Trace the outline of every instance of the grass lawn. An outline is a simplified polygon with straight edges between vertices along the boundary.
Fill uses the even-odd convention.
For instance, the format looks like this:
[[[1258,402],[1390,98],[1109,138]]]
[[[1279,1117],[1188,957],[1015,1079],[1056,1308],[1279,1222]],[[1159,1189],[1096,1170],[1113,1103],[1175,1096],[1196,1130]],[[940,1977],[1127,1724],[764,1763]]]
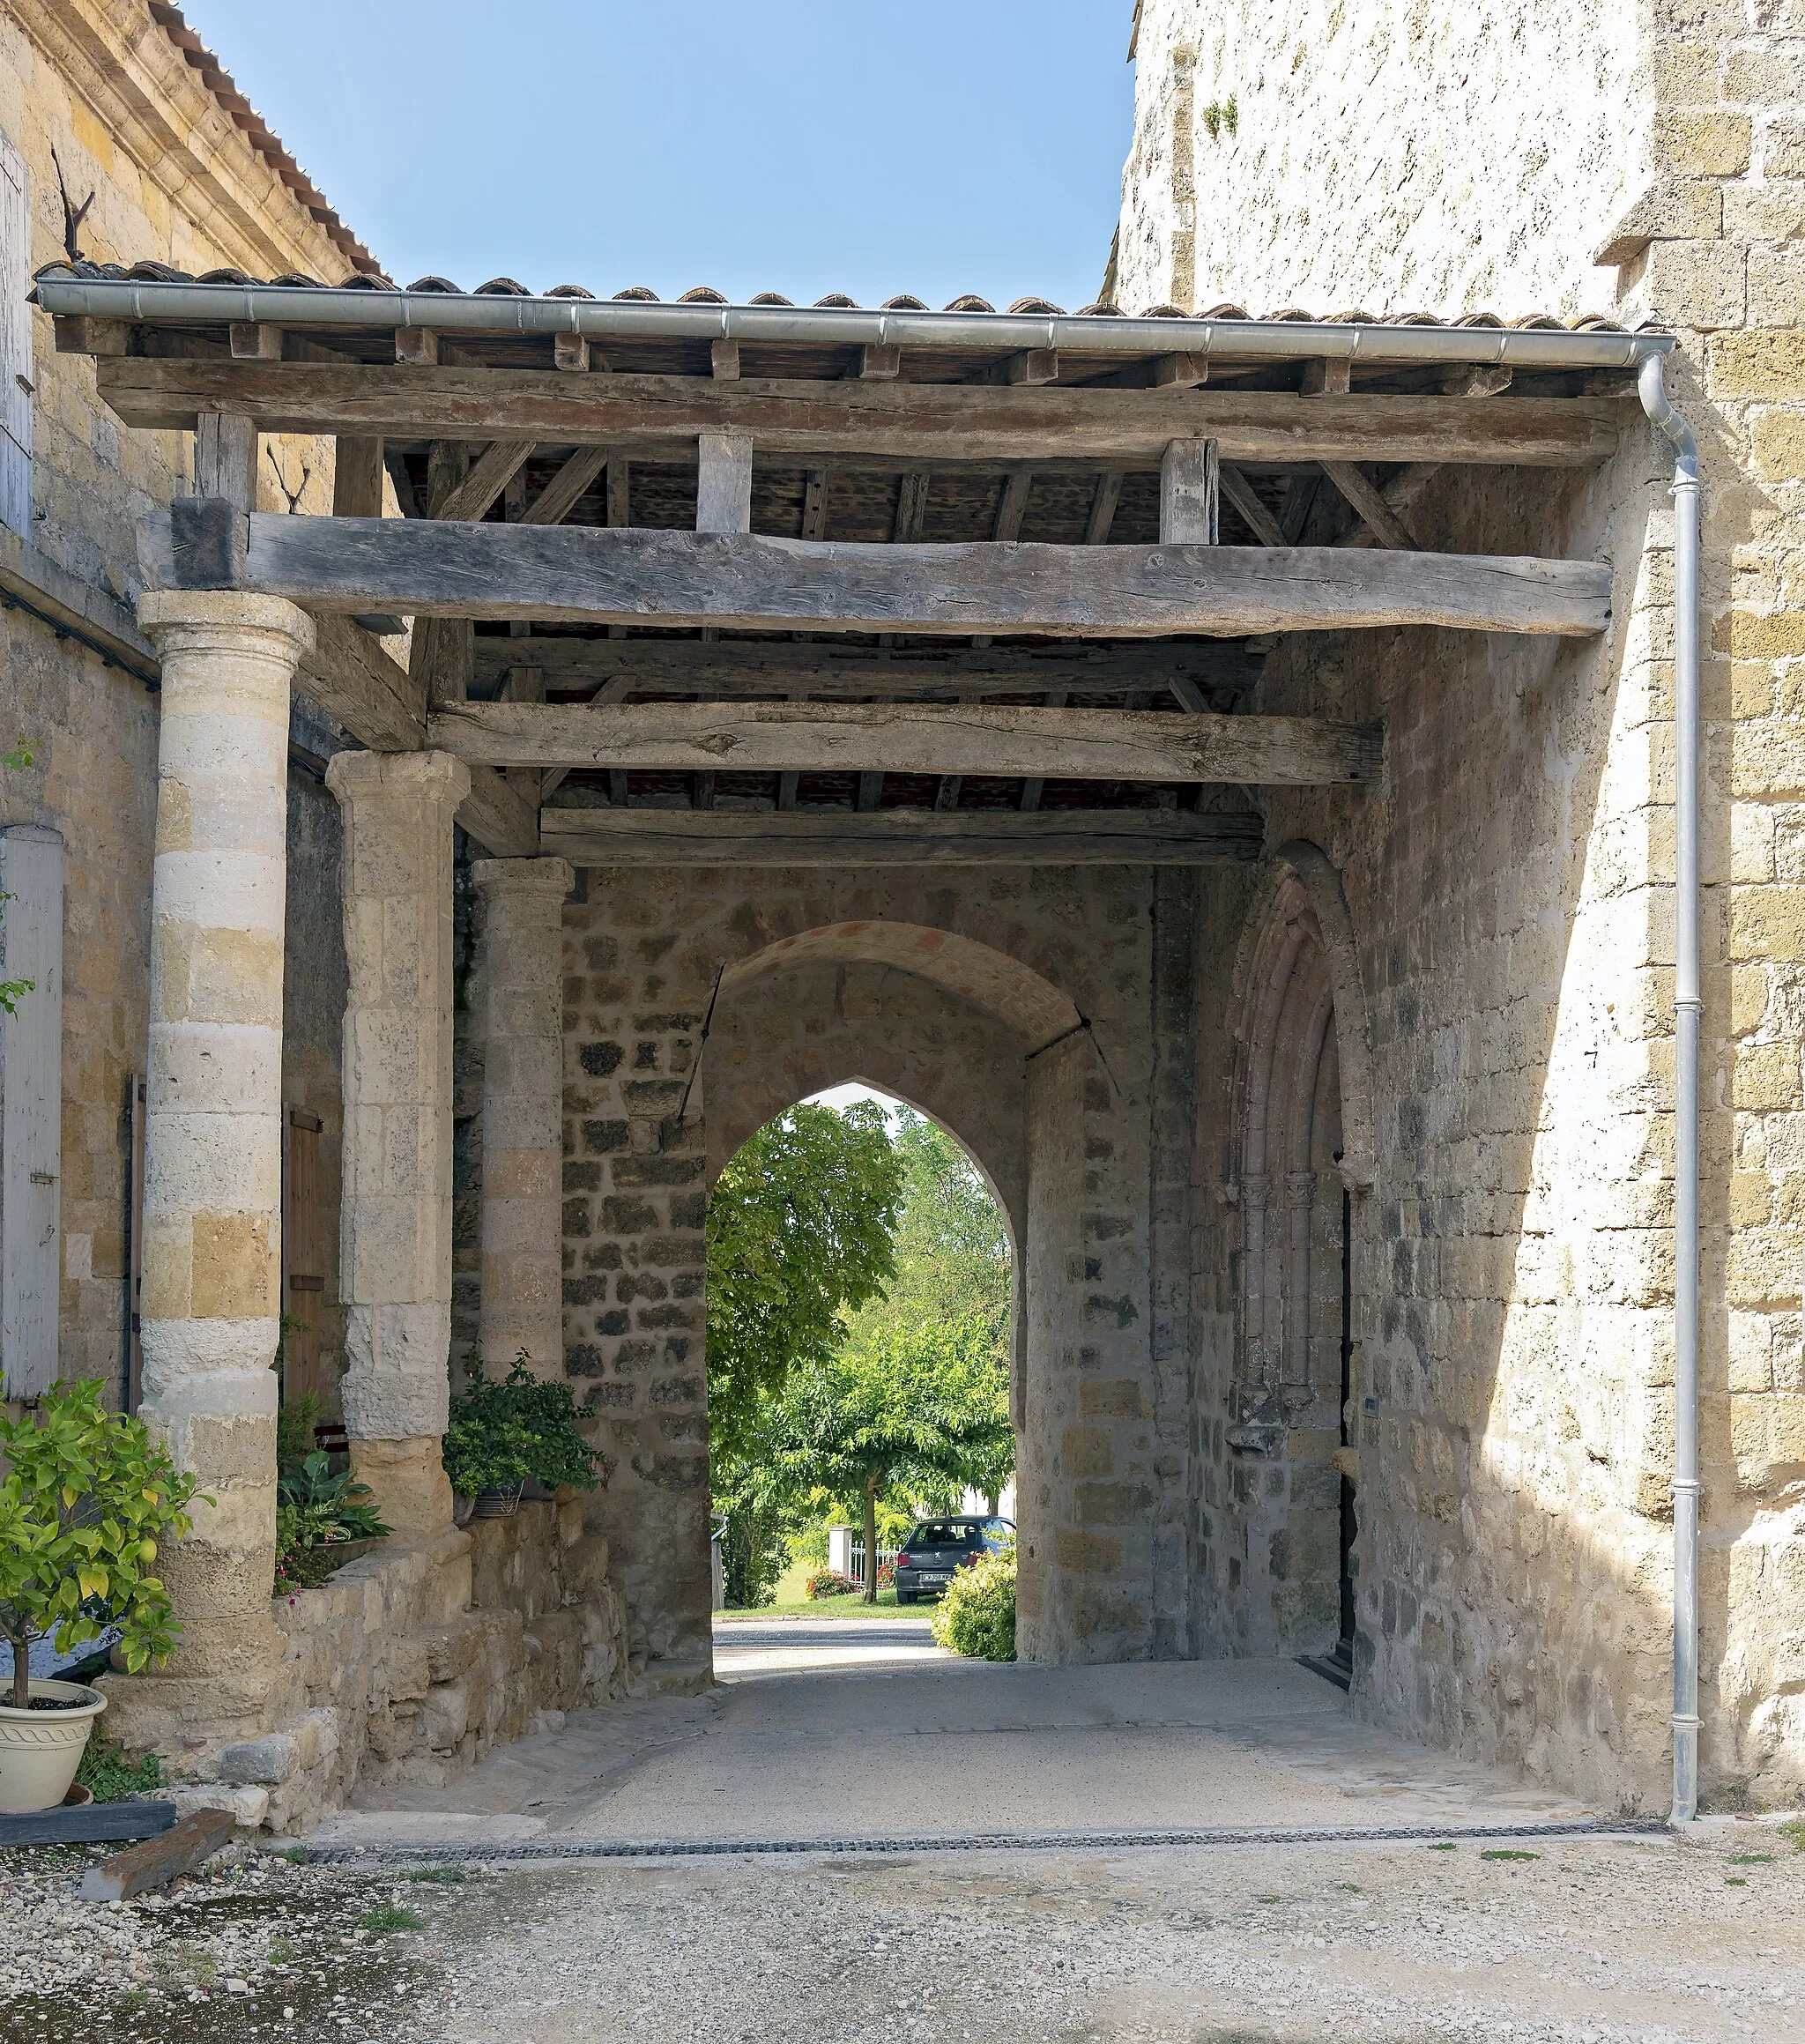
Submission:
[[[857,1620],[925,1617],[931,1608],[925,1602],[898,1609],[893,1589],[880,1588],[876,1606],[867,1605],[859,1595],[812,1601],[804,1594],[804,1585],[814,1565],[793,1565],[777,1581],[775,1602],[750,1610],[732,1610],[716,1614],[717,1619],[751,1621],[785,1617],[804,1617],[815,1619],[840,1618]]]

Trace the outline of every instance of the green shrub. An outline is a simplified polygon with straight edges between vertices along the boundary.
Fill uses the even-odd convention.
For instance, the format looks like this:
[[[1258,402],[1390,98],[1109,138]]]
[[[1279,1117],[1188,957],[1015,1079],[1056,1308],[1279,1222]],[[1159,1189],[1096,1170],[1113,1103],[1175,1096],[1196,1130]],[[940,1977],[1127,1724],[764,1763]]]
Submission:
[[[940,1646],[962,1655],[998,1661],[1015,1660],[1016,1581],[1017,1565],[1014,1542],[957,1571],[935,1609],[931,1621],[933,1637]]]
[[[564,1484],[593,1490],[604,1472],[601,1458],[583,1437],[576,1422],[596,1417],[595,1407],[576,1404],[569,1384],[534,1379],[523,1349],[504,1381],[489,1380],[479,1359],[472,1355],[467,1365],[469,1388],[452,1402],[443,1444],[443,1465],[454,1492],[471,1498],[487,1491],[509,1490],[535,1479],[549,1490]]]
[[[278,1415],[277,1458],[279,1472],[299,1468],[316,1449],[315,1428],[321,1416],[319,1400],[310,1393],[281,1404]]]
[[[337,1564],[332,1550],[360,1540],[385,1537],[391,1529],[381,1520],[369,1488],[354,1481],[348,1471],[331,1474],[328,1454],[316,1449],[298,1466],[281,1470],[278,1481],[276,1591],[319,1586]]]
[[[821,1600],[857,1594],[862,1587],[861,1584],[833,1569],[823,1567],[810,1573],[805,1583],[805,1595],[811,1600]]]

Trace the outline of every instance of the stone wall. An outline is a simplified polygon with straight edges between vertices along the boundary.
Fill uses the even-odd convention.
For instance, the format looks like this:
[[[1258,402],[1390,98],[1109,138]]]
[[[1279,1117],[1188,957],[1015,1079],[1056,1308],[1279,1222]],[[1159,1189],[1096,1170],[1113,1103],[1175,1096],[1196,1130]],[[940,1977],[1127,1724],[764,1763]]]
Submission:
[[[1376,1142],[1371,1188],[1354,1199],[1362,1704],[1404,1729],[1600,1796],[1658,1807],[1665,1793],[1670,1599],[1673,869],[1670,456],[1625,399],[1618,458],[1593,479],[1445,472],[1411,517],[1425,546],[1602,557],[1616,566],[1615,626],[1600,645],[1562,648],[1416,632],[1287,641],[1270,660],[1259,708],[1388,720],[1392,775],[1378,795],[1272,793],[1266,839],[1320,845],[1345,889],[1358,963],[1357,1003],[1337,997],[1337,1029],[1370,1050]],[[1604,314],[1668,324],[1680,340],[1668,380],[1703,449],[1705,503],[1704,1778],[1707,1800],[1788,1800],[1805,1781],[1805,1364],[1801,1364],[1800,1014],[1805,940],[1794,828],[1805,767],[1794,713],[1805,340],[1797,249],[1805,229],[1805,16],[1751,0],[1467,11],[1385,0],[1270,11],[1145,0],[1137,108],[1114,290],[1128,308],[1236,301],[1256,311]],[[1200,1178],[1220,1167],[1222,1199],[1200,1200],[1195,1325],[1235,1300],[1234,1132],[1218,1091],[1239,1049],[1205,986],[1200,1009]],[[1227,1645],[1248,1636],[1248,1514],[1234,1509],[1235,1453],[1210,1454],[1233,1379],[1211,1371],[1195,1423],[1207,1455],[1198,1622]],[[1249,908],[1225,901],[1202,916],[1204,957],[1240,941]]]
[[[1160,1402],[1148,1360],[1155,1277],[1149,1223],[1154,888],[1146,868],[889,873],[589,872],[566,914],[566,1367],[603,1410],[611,1475],[596,1505],[652,1677],[681,1683],[707,1666],[708,1588],[703,1269],[706,1185],[733,1144],[803,1092],[855,1075],[893,1089],[944,1120],[992,1173],[1025,1246],[1026,1406],[1020,1490],[1027,1649],[1051,1660],[1136,1658],[1156,1650],[1154,1522],[1169,1491],[1171,1525],[1184,1528],[1188,1468],[1179,1442],[1160,1473],[1148,1421]],[[1181,1585],[1189,1563],[1173,1553],[1161,1565]],[[695,1068],[711,994],[716,1020]],[[1183,1272],[1165,1290],[1183,1298]]]
[[[35,754],[30,770],[0,774],[0,821],[46,824],[65,837],[62,1370],[125,1389],[130,1212],[129,1078],[145,1067],[148,1008],[149,903],[157,736],[156,660],[131,616],[139,583],[132,522],[189,484],[190,435],[123,432],[98,400],[92,360],[56,351],[50,319],[32,314],[33,512],[29,533],[0,532],[0,576],[29,601],[86,629],[137,671],[114,666],[21,609],[0,613],[0,673],[6,676],[5,745],[22,735]],[[33,268],[63,256],[63,227],[53,145],[78,203],[95,193],[82,231],[84,254],[101,261],[162,260],[195,272],[227,264],[265,276],[297,269],[337,279],[347,266],[337,246],[247,139],[138,0],[6,0],[0,4],[0,130],[23,155],[28,178]],[[292,790],[291,881],[297,912],[319,916],[301,955],[330,961],[338,920],[329,822],[316,828],[305,780]],[[328,984],[299,989],[284,1076],[335,1129],[338,1025],[316,1012],[331,989]],[[268,441],[258,481],[263,509],[330,509],[332,442],[297,437]]]
[[[592,1706],[623,1693],[628,1681],[624,1604],[608,1582],[607,1542],[584,1533],[582,1503],[524,1503],[511,1518],[475,1521],[425,1543],[385,1542],[338,1572],[324,1586],[278,1599],[273,1608],[285,1643],[281,1728],[256,1740],[177,1757],[186,1803],[235,1807],[241,1823],[286,1834],[301,1832],[358,1792],[391,1784],[436,1788],[542,1721],[538,1714]]]

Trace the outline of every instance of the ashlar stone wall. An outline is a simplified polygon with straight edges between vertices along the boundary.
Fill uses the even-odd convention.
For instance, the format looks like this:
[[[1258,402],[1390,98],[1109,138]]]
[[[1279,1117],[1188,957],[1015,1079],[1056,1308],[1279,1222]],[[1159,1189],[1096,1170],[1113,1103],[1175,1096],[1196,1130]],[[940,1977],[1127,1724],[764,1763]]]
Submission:
[[[1372,1059],[1372,1186],[1354,1198],[1360,1652],[1356,1697],[1390,1723],[1601,1797],[1660,1807],[1668,1761],[1672,1446],[1673,844],[1671,456],[1625,398],[1617,458],[1593,478],[1445,472],[1411,517],[1425,546],[1602,557],[1615,566],[1614,627],[1599,644],[1556,647],[1426,633],[1325,635],[1281,644],[1259,707],[1387,720],[1392,774],[1380,794],[1272,794],[1266,844],[1302,838],[1325,853],[1346,902],[1358,966],[1357,1000],[1337,1000],[1336,1028]],[[1115,293],[1129,308],[1237,301],[1255,311],[1604,314],[1676,333],[1668,382],[1699,437],[1705,488],[1703,1771],[1706,1801],[1792,1799],[1805,1779],[1805,1361],[1801,1361],[1801,1023],[1805,937],[1794,827],[1805,768],[1795,710],[1805,334],[1800,261],[1805,229],[1805,14],[1766,0],[1657,0],[1620,9],[1515,4],[1492,11],[1353,0],[1288,12],[1151,0],[1141,10],[1137,138],[1126,179]],[[1199,1621],[1229,1643],[1248,1626],[1244,1517],[1208,1510]],[[1210,1074],[1234,1069],[1236,1022],[1200,1000],[1200,1160],[1217,1146],[1225,1210],[1234,1189],[1231,1114]],[[1194,1296],[1223,1312],[1236,1301],[1235,1222],[1201,1198]],[[1208,1496],[1230,1498],[1237,1453],[1201,1417]],[[1203,914],[1203,951],[1244,937],[1252,904]]]

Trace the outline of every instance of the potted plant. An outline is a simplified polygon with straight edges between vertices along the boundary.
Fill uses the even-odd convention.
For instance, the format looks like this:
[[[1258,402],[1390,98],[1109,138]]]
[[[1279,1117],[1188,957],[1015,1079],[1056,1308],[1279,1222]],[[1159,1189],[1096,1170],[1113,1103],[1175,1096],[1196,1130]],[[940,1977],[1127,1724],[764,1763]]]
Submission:
[[[576,1423],[597,1416],[592,1405],[577,1406],[568,1384],[535,1379],[523,1349],[504,1380],[489,1379],[479,1358],[472,1354],[467,1364],[468,1389],[452,1403],[443,1445],[443,1465],[459,1505],[459,1519],[511,1515],[530,1484],[547,1497],[561,1484],[592,1490],[599,1479],[602,1460],[583,1438]]]
[[[151,1571],[160,1538],[187,1535],[195,1487],[139,1420],[105,1410],[96,1382],[79,1380],[55,1387],[15,1422],[0,1417],[0,1446],[8,1468],[0,1487],[0,1635],[11,1648],[11,1684],[0,1710],[0,1811],[10,1813],[50,1809],[64,1801],[105,1696],[88,1685],[29,1676],[31,1644],[55,1635],[65,1650],[116,1626],[118,1658],[135,1674],[169,1657],[179,1629],[163,1585]]]
[[[381,1520],[368,1487],[354,1481],[349,1472],[331,1473],[329,1455],[318,1449],[279,1471],[275,1593],[318,1587],[330,1575],[392,1531]]]

